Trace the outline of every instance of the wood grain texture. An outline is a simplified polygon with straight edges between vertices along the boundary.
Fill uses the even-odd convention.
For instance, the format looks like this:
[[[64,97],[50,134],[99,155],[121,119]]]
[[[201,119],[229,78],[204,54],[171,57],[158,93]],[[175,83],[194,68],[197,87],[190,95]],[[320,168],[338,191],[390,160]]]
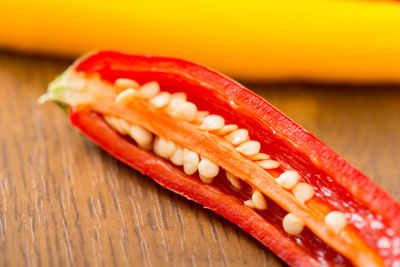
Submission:
[[[193,203],[160,187],[144,176],[113,159],[71,127],[65,114],[54,105],[37,106],[36,100],[45,90],[48,83],[69,65],[70,61],[18,55],[2,52],[0,56],[0,266],[221,266],[279,266],[283,263],[251,237],[229,222]],[[391,193],[396,199],[400,200],[400,174],[398,153],[400,146],[400,87],[354,87],[287,85],[252,85],[251,88],[316,135]]]

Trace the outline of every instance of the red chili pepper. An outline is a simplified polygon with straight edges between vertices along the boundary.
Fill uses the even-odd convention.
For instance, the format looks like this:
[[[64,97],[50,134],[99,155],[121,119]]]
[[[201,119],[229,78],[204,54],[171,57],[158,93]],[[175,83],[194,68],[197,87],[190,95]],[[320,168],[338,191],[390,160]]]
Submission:
[[[188,198],[218,213],[248,232],[289,264],[299,266],[328,265],[393,266],[400,265],[400,205],[384,191],[312,135],[262,99],[231,79],[202,66],[177,59],[132,55],[118,52],[108,51],[91,54],[74,64],[63,77],[53,83],[46,98],[62,102],[71,106],[69,114],[72,124],[112,155],[134,168],[149,176],[163,186]],[[111,85],[119,78],[128,78],[143,84],[150,81],[157,81],[163,92],[185,92],[190,100],[200,109],[222,116],[226,122],[237,124],[240,128],[247,129],[252,140],[258,140],[263,150],[282,165],[278,169],[265,171],[252,161],[242,155],[218,135],[200,130],[198,126],[175,118],[152,107],[147,100],[139,99],[127,105],[116,105],[114,100],[121,91]],[[197,174],[187,175],[183,170],[152,152],[141,149],[133,141],[118,133],[103,119],[104,115],[118,117],[132,124],[137,124],[155,134],[169,139],[216,163],[244,181],[242,190],[235,189],[220,172],[210,184],[203,183]],[[300,181],[310,185],[315,191],[314,197],[305,204],[293,197],[294,191],[288,190],[273,179],[288,170],[293,170],[300,174]],[[306,224],[306,228],[301,233],[290,235],[290,231],[282,227],[282,220],[289,211]],[[268,197],[266,210],[259,210],[248,207],[242,203],[251,197],[255,189]],[[338,211],[333,217],[334,224],[338,226],[335,215],[345,215],[347,223],[338,230],[333,227],[327,215],[331,211]]]

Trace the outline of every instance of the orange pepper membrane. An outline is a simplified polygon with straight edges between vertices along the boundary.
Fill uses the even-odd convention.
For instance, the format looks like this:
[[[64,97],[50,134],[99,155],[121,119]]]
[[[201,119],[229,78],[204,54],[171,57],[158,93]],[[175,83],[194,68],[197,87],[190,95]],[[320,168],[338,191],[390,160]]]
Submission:
[[[282,221],[287,212],[278,205],[266,197],[268,204],[268,208],[265,210],[260,210],[254,209],[255,212],[259,214],[262,218],[275,227],[284,235],[295,243],[304,250],[307,254],[316,259],[322,264],[328,266],[353,266],[353,264],[347,259],[325,243],[309,229],[306,226],[301,233],[297,235],[291,235],[285,232],[282,226]],[[228,195],[236,197],[241,202],[251,199],[253,191],[252,187],[244,181],[240,182],[243,188],[239,190],[234,187],[227,179],[224,171],[220,171],[211,184],[206,185],[216,187]],[[122,138],[135,145],[135,142],[130,137],[121,135],[120,133],[116,132]],[[178,166],[173,166],[176,168],[183,172],[183,168]],[[268,170],[277,173],[283,172],[280,170]],[[199,180],[198,174],[194,174],[192,177]],[[162,158],[150,151],[155,157]],[[169,163],[169,160],[161,159],[164,160]]]
[[[261,144],[261,152],[269,154],[271,158],[280,162],[283,169],[291,169],[297,171],[303,177],[299,180],[314,186],[315,196],[307,205],[311,208],[312,216],[318,219],[331,210],[337,210],[343,212],[349,220],[347,228],[354,232],[350,237],[355,243],[358,248],[361,241],[356,238],[361,238],[366,245],[376,251],[384,260],[384,265],[391,265],[399,256],[400,241],[396,235],[395,231],[388,226],[379,215],[375,214],[367,207],[358,201],[344,188],[336,183],[334,179],[316,166],[304,155],[297,152],[273,134],[273,129],[267,129],[238,106],[234,103],[227,101],[226,96],[219,95],[214,91],[199,84],[191,82],[171,73],[133,72],[126,73],[119,71],[113,72],[109,70],[100,74],[101,78],[112,83],[118,78],[124,77],[136,80],[141,84],[150,81],[155,80],[160,84],[161,90],[172,93],[177,92],[185,92],[188,96],[188,100],[196,104],[199,110],[206,110],[213,114],[221,115],[227,123],[237,124],[240,128],[247,129],[252,140],[258,140]],[[320,261],[327,263],[332,262],[345,265],[351,265],[349,261],[335,251],[307,228],[305,228],[302,233],[296,236],[286,235]],[[283,231],[281,224],[283,216],[288,212],[269,199],[267,211],[257,211],[263,218]],[[234,195],[242,201],[252,198],[250,186],[246,186],[240,191],[235,190],[220,173],[215,179],[213,184],[230,194]],[[112,102],[113,98],[108,100]]]
[[[236,124],[240,128],[247,129],[252,140],[257,140],[261,145],[261,152],[266,153],[273,159],[279,161],[282,166],[297,171],[301,176],[300,182],[305,182],[313,186],[315,191],[314,199],[320,203],[328,209],[342,211],[348,219],[348,224],[357,235],[362,238],[367,245],[377,251],[380,256],[384,258],[384,265],[391,265],[400,259],[400,243],[399,234],[389,226],[391,222],[384,221],[382,217],[374,213],[367,207],[356,199],[343,187],[337,183],[333,178],[313,164],[306,156],[295,151],[282,140],[273,135],[273,129],[268,130],[259,122],[241,110],[239,106],[232,108],[235,104],[226,101],[226,96],[221,96],[197,83],[182,79],[179,75],[157,72],[132,72],[104,70],[100,72],[101,78],[112,83],[117,79],[123,77],[135,80],[141,84],[154,80],[158,82],[162,91],[173,93],[178,92],[185,92],[188,96],[188,101],[195,103],[199,110],[206,110],[213,114],[221,115],[225,120],[227,124]]]

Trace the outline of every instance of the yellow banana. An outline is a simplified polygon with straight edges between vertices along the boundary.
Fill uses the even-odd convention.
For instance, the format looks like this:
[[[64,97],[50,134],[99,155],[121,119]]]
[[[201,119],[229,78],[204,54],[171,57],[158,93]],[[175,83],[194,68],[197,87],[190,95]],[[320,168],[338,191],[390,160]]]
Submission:
[[[246,1],[209,0],[199,1],[150,1],[62,0],[58,1],[48,0],[24,1],[5,1],[0,6],[0,46],[17,50],[75,56],[94,49],[118,49],[144,54],[153,54],[177,57],[199,62],[241,79],[262,80],[303,79],[324,82],[400,82],[400,3],[392,1],[342,1],[338,0]]]

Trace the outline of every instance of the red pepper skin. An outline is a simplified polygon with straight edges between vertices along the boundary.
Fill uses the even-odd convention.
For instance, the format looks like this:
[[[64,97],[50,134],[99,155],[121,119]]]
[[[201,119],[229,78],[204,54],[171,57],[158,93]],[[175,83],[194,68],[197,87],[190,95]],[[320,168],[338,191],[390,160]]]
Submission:
[[[321,264],[312,257],[307,254],[293,242],[289,240],[273,226],[267,222],[253,210],[245,206],[235,198],[221,191],[218,187],[211,185],[207,185],[187,175],[168,162],[155,156],[148,152],[137,147],[128,141],[121,137],[113,130],[109,127],[99,115],[86,109],[70,108],[69,113],[71,124],[78,128],[98,145],[114,157],[151,178],[162,186],[204,206],[222,216],[238,226],[251,235],[272,251],[284,261],[293,266],[321,266]]]
[[[99,73],[103,79],[112,81],[121,77],[128,77],[133,74],[138,75],[138,82],[144,81],[161,79],[166,77],[178,80],[184,80],[194,86],[205,88],[209,94],[209,100],[217,102],[222,106],[233,106],[229,104],[235,102],[236,110],[249,118],[258,123],[247,128],[261,133],[273,132],[273,136],[295,152],[300,157],[304,157],[311,162],[317,168],[323,171],[333,178],[335,182],[346,189],[358,201],[383,218],[384,222],[400,235],[400,205],[387,193],[366,176],[352,166],[317,138],[264,100],[233,80],[210,69],[197,64],[177,59],[129,54],[113,51],[103,51],[88,55],[75,65],[76,70],[88,73]],[[284,162],[286,158],[277,158]],[[196,96],[196,89],[191,92]]]

